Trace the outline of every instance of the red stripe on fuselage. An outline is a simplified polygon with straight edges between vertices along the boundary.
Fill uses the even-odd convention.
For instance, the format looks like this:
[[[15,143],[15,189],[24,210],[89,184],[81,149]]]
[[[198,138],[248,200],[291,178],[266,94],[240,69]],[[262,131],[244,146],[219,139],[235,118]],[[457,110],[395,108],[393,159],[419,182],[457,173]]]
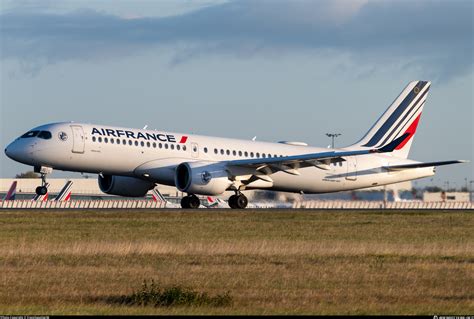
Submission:
[[[407,131],[403,134],[409,133],[409,135],[401,144],[396,147],[396,150],[399,150],[403,148],[414,135],[416,131],[421,115],[421,112],[418,116],[408,128]]]
[[[179,143],[186,143],[186,142],[188,138],[187,136],[182,136]]]

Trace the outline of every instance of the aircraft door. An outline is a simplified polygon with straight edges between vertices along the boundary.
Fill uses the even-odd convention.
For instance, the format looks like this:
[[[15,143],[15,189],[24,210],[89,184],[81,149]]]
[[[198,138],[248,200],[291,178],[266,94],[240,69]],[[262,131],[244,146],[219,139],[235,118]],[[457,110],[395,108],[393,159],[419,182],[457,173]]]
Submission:
[[[194,158],[198,158],[199,156],[199,148],[197,143],[191,143],[191,149],[192,157]]]
[[[356,156],[348,156],[350,157],[346,157],[347,169],[346,180],[352,181],[356,181],[357,179],[357,160]]]
[[[71,125],[71,126],[73,133],[73,145],[72,152],[75,153],[84,153],[85,145],[85,141],[84,132],[82,126],[78,125]]]

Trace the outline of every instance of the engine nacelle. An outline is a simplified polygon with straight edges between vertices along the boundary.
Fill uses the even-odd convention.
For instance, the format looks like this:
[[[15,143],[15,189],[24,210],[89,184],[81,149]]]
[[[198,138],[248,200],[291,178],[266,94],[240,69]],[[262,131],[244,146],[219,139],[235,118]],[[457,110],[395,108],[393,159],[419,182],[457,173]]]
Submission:
[[[142,180],[137,178],[131,177],[108,175],[99,175],[98,180],[99,187],[101,191],[107,194],[116,195],[127,197],[144,197],[150,189],[152,189],[155,185],[154,183]]]
[[[232,185],[232,181],[229,180],[229,176],[224,166],[224,165],[212,162],[183,162],[176,168],[175,183],[176,187],[182,192],[203,195],[218,195],[223,193]]]

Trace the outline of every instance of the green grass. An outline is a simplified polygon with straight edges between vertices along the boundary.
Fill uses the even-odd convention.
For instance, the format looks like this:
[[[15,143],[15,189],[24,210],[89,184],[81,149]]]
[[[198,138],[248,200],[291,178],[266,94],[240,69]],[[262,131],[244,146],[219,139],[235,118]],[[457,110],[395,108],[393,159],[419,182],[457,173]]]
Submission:
[[[174,210],[146,211],[0,211],[0,313],[35,314],[437,314],[458,314],[474,312],[474,214],[467,211],[374,211],[260,210],[233,211],[212,209],[189,211]],[[119,296],[133,296],[142,286],[143,281],[153,279],[160,284],[160,293],[168,291],[180,298],[202,296],[210,298],[229,295],[232,302],[226,305],[202,302],[153,306],[111,302]]]

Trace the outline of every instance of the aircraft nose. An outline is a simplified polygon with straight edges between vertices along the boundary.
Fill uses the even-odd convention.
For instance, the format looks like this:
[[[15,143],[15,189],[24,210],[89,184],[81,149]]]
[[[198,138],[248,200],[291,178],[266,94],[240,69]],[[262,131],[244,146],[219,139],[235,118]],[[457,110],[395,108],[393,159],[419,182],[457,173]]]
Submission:
[[[6,155],[10,158],[14,160],[16,160],[19,156],[20,151],[18,147],[15,142],[11,142],[4,150]]]

